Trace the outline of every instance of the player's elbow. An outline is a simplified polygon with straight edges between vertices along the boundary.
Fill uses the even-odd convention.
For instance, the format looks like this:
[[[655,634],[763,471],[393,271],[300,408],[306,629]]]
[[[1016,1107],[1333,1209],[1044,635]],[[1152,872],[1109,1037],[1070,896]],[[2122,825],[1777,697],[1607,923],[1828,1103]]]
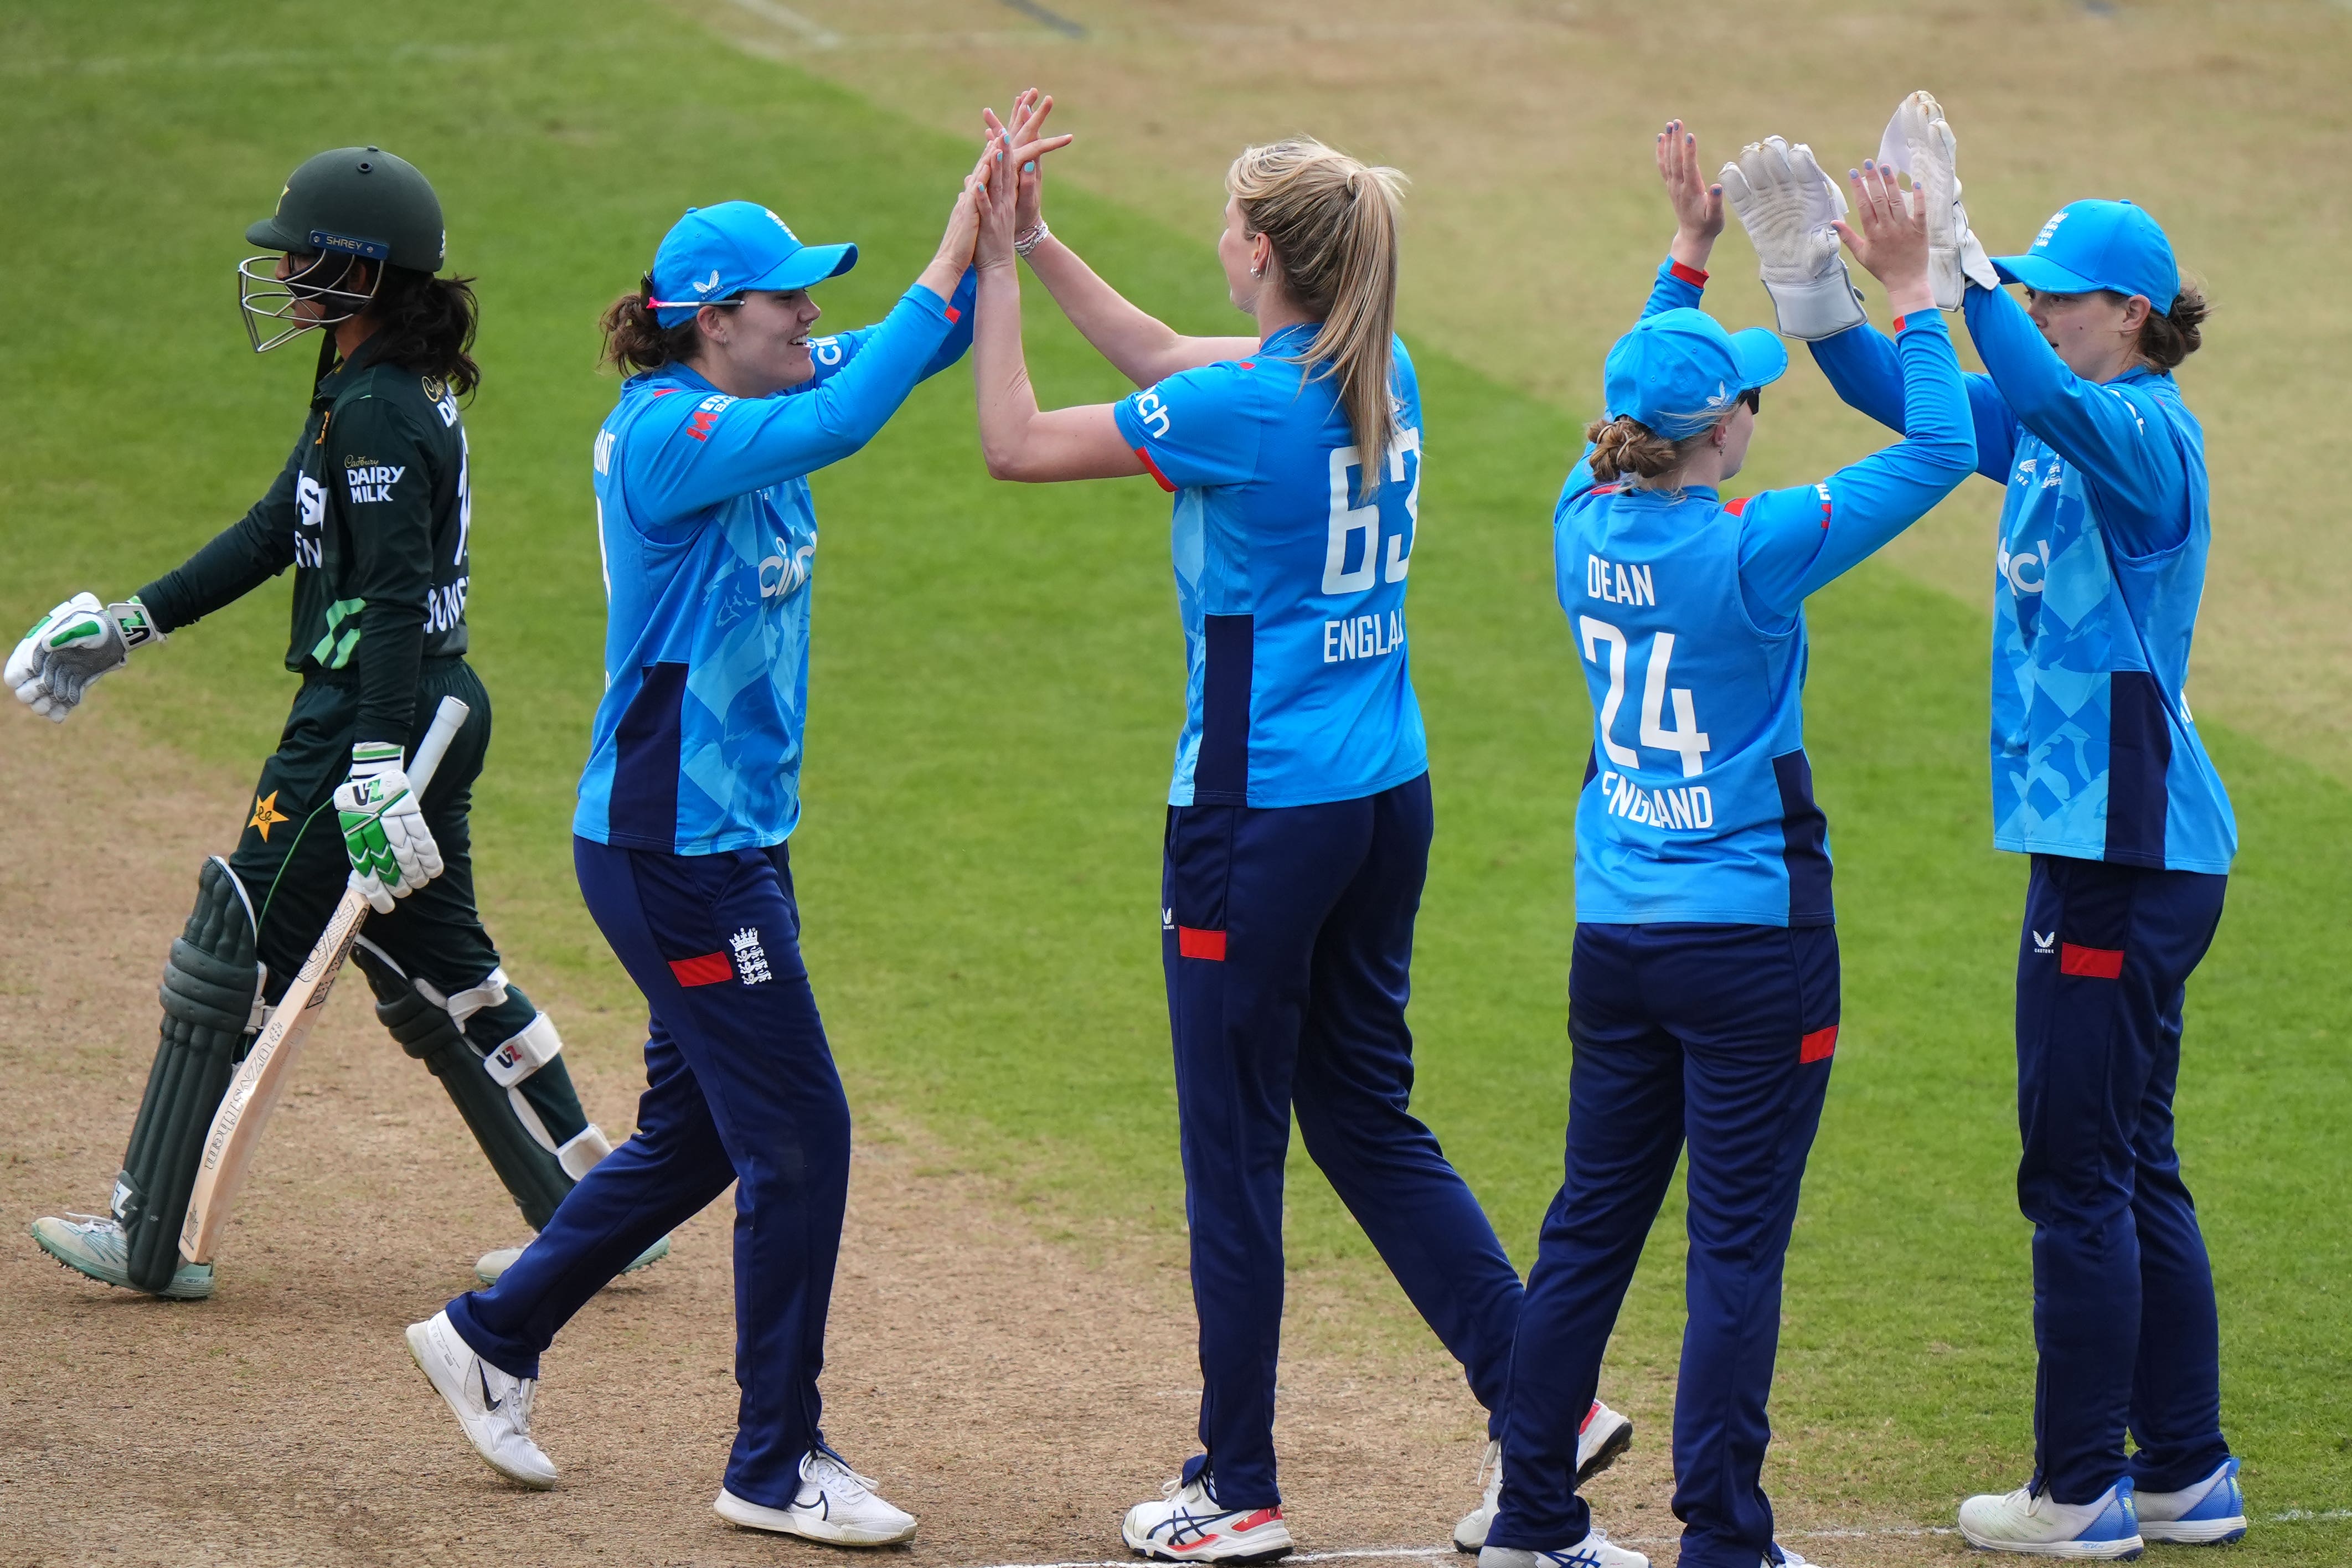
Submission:
[[[1003,440],[984,440],[982,444],[983,456],[990,477],[994,479],[1016,482],[1034,482],[1038,477],[1035,462],[1026,442]]]

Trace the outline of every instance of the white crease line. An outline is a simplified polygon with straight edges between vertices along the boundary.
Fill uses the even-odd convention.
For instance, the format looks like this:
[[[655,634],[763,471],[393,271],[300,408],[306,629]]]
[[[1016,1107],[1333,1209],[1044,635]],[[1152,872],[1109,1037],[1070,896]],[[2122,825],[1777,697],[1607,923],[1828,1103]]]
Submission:
[[[840,47],[843,41],[841,35],[777,0],[730,0],[738,8],[794,32],[813,47],[828,50]]]
[[[1447,1559],[1459,1554],[1457,1549],[1450,1546],[1397,1547],[1338,1550],[1291,1554],[1283,1561],[1287,1563],[1309,1563],[1356,1559]],[[1778,1531],[1778,1539],[1812,1541],[1946,1537],[1958,1534],[1953,1527],[1911,1527],[1849,1528]],[[2288,1510],[2261,1517],[2256,1523],[2284,1523],[2352,1521],[2352,1507],[2325,1510]],[[974,1565],[970,1568],[1138,1568],[1135,1557],[1118,1559],[1050,1563],[1013,1563]],[[1627,1545],[1650,1546],[1675,1544],[1681,1538],[1612,1536],[1609,1539]]]

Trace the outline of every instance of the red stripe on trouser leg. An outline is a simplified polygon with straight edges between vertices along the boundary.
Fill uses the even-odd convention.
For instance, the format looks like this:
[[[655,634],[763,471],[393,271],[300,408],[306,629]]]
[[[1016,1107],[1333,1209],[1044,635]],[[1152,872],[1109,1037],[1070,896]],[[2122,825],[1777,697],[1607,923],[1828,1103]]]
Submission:
[[[2066,975],[2108,979],[2119,978],[2124,958],[2124,951],[2091,948],[2067,942],[2061,945],[2061,972]]]
[[[1225,959],[1226,933],[1221,930],[1203,930],[1179,926],[1178,930],[1180,956],[1222,962]]]
[[[1800,1057],[1801,1066],[1830,1058],[1833,1054],[1840,1026],[1833,1025],[1801,1037]]]
[[[689,987],[723,983],[735,977],[733,964],[728,954],[722,952],[669,962],[669,966],[680,985]]]

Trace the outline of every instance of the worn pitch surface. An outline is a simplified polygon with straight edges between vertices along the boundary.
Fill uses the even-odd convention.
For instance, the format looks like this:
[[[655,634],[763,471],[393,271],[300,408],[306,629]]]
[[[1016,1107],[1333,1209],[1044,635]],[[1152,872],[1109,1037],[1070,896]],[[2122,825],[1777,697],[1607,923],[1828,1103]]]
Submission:
[[[520,1238],[520,1223],[440,1090],[372,1021],[363,981],[349,977],[310,1041],[219,1255],[219,1293],[206,1303],[163,1303],[62,1270],[22,1237],[0,1247],[0,1308],[11,1342],[0,1368],[0,1564],[753,1563],[831,1557],[828,1550],[734,1531],[710,1512],[734,1422],[728,1200],[686,1226],[671,1260],[611,1289],[584,1310],[548,1357],[534,1426],[564,1475],[548,1494],[514,1489],[480,1464],[406,1356],[400,1331],[466,1284],[477,1251]],[[916,1547],[884,1561],[963,1564],[1113,1558],[1119,1510],[1152,1493],[1189,1447],[1197,1391],[1181,1259],[1149,1243],[1085,1260],[1035,1229],[917,1133],[863,1121],[825,1381],[830,1437],[923,1523]],[[0,903],[15,933],[14,981],[0,989],[0,1031],[17,1067],[16,1130],[0,1169],[0,1216],[101,1207],[153,1051],[159,959],[184,920],[190,870],[245,806],[238,778],[186,771],[97,710],[75,721],[86,786],[72,797],[47,786],[30,741],[40,722],[9,702],[0,716]],[[1279,1436],[1293,1526],[1307,1550],[1437,1544],[1472,1499],[1484,1432],[1475,1403],[1436,1345],[1353,1351],[1326,1336],[1286,1362]],[[638,1019],[550,996],[589,1111],[617,1137],[630,1121]],[[1664,1387],[1631,1383],[1605,1391],[1643,1422],[1637,1448],[1593,1493],[1621,1535],[1668,1533]],[[1957,1551],[1948,1540],[1892,1537],[1838,1543],[1840,1563],[1935,1562]],[[89,821],[117,824],[119,853],[95,889],[85,852]],[[1330,1307],[1311,1289],[1292,1299],[1294,1324]],[[1851,1525],[1796,1510],[1791,1525]]]

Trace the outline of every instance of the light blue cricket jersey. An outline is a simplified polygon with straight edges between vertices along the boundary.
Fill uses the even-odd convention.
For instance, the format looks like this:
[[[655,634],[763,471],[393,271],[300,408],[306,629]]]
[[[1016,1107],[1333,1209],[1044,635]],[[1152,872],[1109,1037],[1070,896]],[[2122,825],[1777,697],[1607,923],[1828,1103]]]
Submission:
[[[1669,491],[1594,482],[1587,451],[1565,484],[1553,519],[1556,585],[1592,701],[1592,742],[1577,814],[1576,905],[1579,922],[1822,925],[1834,922],[1826,818],[1815,802],[1803,738],[1801,696],[1809,656],[1802,602],[1924,516],[1970,473],[1974,456],[1958,363],[1947,327],[1933,310],[1901,322],[1896,355],[1906,438],[1812,485],[1769,491],[1726,504],[1706,486]],[[1699,284],[1664,264],[1643,314],[1699,304]]]
[[[856,453],[876,435],[919,380],[955,361],[970,343],[971,272],[950,304],[918,284],[877,327],[812,341],[814,379],[766,399],[733,399],[682,364],[632,376],[594,440],[593,479],[608,605],[604,680],[573,824],[575,834],[604,844],[689,855],[775,845],[797,826],[816,527],[806,474]]]
[[[2071,373],[2008,293],[1969,287],[1963,303],[1971,336],[1990,374],[1966,377],[1980,472],[2006,488],[1996,553],[1990,742],[1996,847],[2156,868],[2226,873],[2237,846],[2235,814],[2185,703],[2184,689],[2210,535],[2202,433],[2171,375],[2141,368],[2102,384]],[[1811,346],[1844,400],[1877,418],[1887,417],[1885,340],[1860,327]]]
[[[1169,804],[1289,806],[1361,798],[1411,780],[1427,770],[1426,739],[1410,679],[1404,604],[1421,482],[1421,415],[1414,369],[1401,340],[1392,348],[1396,431],[1378,489],[1366,500],[1363,467],[1332,376],[1307,381],[1292,359],[1310,343],[1318,325],[1302,323],[1272,335],[1251,358],[1182,372],[1114,405],[1118,429],[1174,500],[1171,549],[1188,660],[1186,719],[1177,749]]]

